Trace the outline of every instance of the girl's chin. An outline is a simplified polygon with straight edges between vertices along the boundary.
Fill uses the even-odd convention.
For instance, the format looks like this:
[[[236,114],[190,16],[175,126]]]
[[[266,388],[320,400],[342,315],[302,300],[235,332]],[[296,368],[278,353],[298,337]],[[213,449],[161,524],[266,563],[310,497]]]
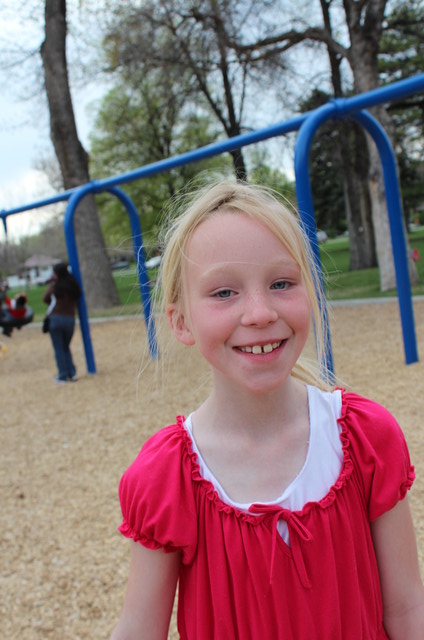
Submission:
[[[280,376],[276,379],[251,379],[236,380],[228,378],[221,378],[219,385],[224,391],[234,394],[252,394],[256,396],[266,396],[281,392],[285,387],[291,375],[289,374],[284,377]]]

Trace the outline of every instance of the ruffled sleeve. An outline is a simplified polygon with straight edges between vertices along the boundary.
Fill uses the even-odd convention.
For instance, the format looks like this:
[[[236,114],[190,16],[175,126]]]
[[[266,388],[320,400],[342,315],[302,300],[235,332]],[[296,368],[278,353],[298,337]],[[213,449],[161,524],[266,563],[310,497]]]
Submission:
[[[191,472],[183,444],[182,431],[182,417],[177,424],[162,429],[145,443],[136,459],[122,476],[119,487],[119,495],[123,517],[123,521],[119,529],[124,536],[139,542],[144,546],[151,549],[163,548],[165,552],[181,551],[182,561],[188,564],[192,559],[195,551],[197,536],[197,518],[191,478]]]
[[[395,506],[397,502],[403,499],[410,488],[415,477],[414,468],[411,464],[409,453],[404,434],[394,417],[382,406],[370,400],[358,395],[344,392],[342,414],[340,421],[342,425],[342,437],[348,438],[353,463],[359,472],[357,477],[361,478],[362,488],[366,502],[370,521],[374,520]]]

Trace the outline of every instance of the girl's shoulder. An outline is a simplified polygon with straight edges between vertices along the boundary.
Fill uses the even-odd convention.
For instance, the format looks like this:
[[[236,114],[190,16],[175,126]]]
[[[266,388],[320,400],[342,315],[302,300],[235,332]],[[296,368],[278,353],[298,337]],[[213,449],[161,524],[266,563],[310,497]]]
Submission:
[[[156,549],[161,547],[168,551],[180,550],[185,560],[192,558],[194,553],[196,536],[196,513],[192,488],[189,457],[186,453],[184,418],[180,417],[176,423],[160,430],[146,441],[137,457],[123,475],[119,487],[119,495],[123,517],[123,522],[119,530],[124,535],[142,543],[149,548]],[[179,508],[184,504],[184,509]]]
[[[339,422],[347,427],[351,435],[357,438],[361,438],[372,446],[379,448],[385,444],[390,446],[393,442],[397,443],[404,442],[404,437],[401,428],[393,415],[382,405],[377,402],[366,397],[353,392],[348,392],[342,389],[342,403],[341,414]]]
[[[181,467],[185,445],[185,438],[184,417],[179,416],[175,423],[162,428],[146,440],[137,456],[127,470],[124,475],[136,475],[148,473],[150,477],[158,475],[163,470],[168,468],[168,475],[172,467]]]
[[[360,440],[378,448],[386,443],[390,444],[393,440],[397,441],[404,439],[400,426],[392,414],[382,405],[366,397],[353,392],[347,391],[343,388],[337,387],[332,390],[323,390],[313,386],[308,386],[310,411],[316,411],[326,416],[328,413],[334,416],[339,424],[340,429],[349,439]]]
[[[392,414],[380,404],[361,395],[343,391],[342,409],[339,421],[341,428],[341,437],[346,460],[351,461],[361,481],[366,498],[370,520],[375,519],[394,506],[397,502],[405,497],[407,491],[412,485],[415,475],[405,437],[400,426]]]

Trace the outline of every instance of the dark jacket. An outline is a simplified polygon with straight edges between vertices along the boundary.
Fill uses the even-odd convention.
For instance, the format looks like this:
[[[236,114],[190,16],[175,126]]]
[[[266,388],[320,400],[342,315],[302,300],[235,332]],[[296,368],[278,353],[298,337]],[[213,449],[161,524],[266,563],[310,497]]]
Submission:
[[[43,297],[43,301],[49,305],[52,300],[52,296],[54,295],[56,299],[55,305],[51,312],[51,315],[57,315],[74,316],[78,301],[81,295],[81,289],[76,279],[70,274],[65,277],[52,280],[49,285]]]

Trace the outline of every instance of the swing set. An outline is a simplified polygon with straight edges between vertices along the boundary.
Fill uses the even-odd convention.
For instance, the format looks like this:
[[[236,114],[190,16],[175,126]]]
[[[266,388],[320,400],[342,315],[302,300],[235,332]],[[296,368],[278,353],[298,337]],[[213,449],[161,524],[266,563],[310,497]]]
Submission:
[[[297,201],[300,218],[311,244],[318,271],[322,275],[308,163],[309,153],[315,132],[326,120],[350,118],[360,124],[373,139],[379,152],[382,166],[393,254],[406,365],[418,362],[418,356],[405,232],[402,217],[402,209],[395,157],[388,136],[380,124],[366,109],[382,103],[387,103],[424,91],[424,73],[365,93],[348,98],[337,98],[316,109],[283,122],[168,158],[110,178],[91,182],[54,196],[12,209],[0,211],[0,215],[7,238],[7,217],[12,215],[64,201],[68,201],[64,219],[64,230],[70,266],[81,287],[82,293],[78,306],[80,324],[88,373],[96,374],[96,367],[90,332],[90,328],[74,230],[74,216],[78,205],[86,195],[106,192],[117,198],[125,208],[130,220],[140,293],[147,330],[149,348],[152,359],[159,357],[150,290],[138,211],[130,197],[121,189],[120,185],[157,174],[295,131],[298,131],[294,162]],[[324,309],[328,346],[327,361],[330,372],[334,372],[334,366],[328,319]]]

